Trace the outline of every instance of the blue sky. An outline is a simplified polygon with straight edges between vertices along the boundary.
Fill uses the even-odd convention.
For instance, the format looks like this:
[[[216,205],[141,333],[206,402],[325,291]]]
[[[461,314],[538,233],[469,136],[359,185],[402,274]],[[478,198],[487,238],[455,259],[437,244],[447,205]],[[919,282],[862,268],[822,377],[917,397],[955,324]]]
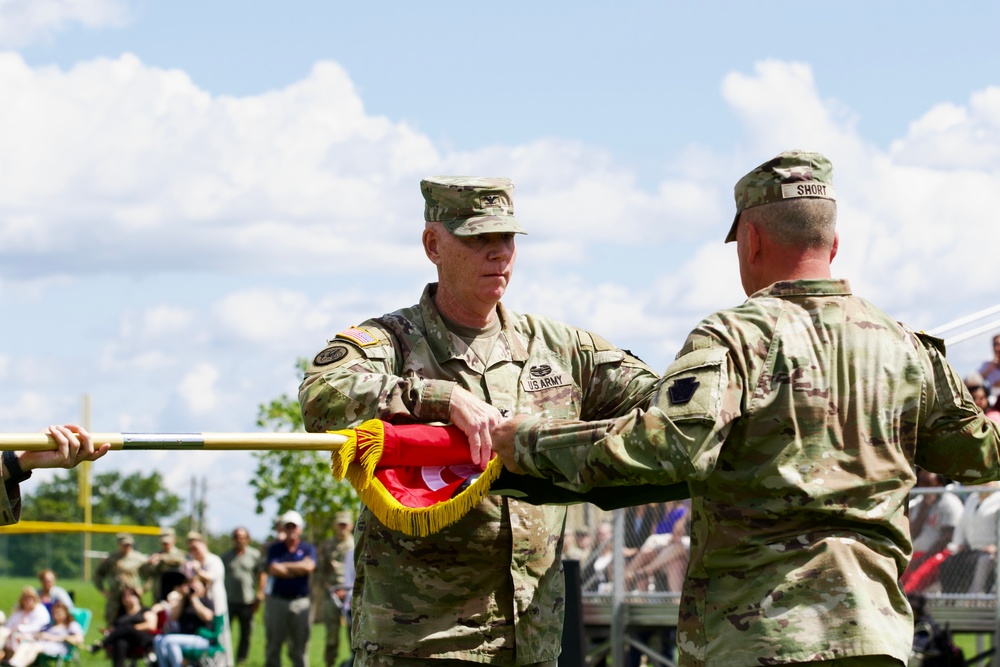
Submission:
[[[512,2],[500,7],[468,3],[213,2],[128,0],[0,0],[0,306],[8,324],[0,341],[0,418],[10,432],[78,419],[81,394],[92,394],[94,429],[109,431],[252,431],[257,404],[296,389],[295,359],[313,354],[339,329],[415,301],[432,272],[419,246],[422,210],[419,177],[447,172],[511,176],[517,184],[516,212],[530,234],[519,240],[518,268],[505,302],[518,310],[542,312],[594,330],[664,369],[689,328],[710,311],[742,301],[733,249],[721,243],[732,217],[732,183],[747,170],[788,147],[821,150],[834,160],[840,204],[841,253],[834,268],[862,294],[913,326],[929,328],[1000,302],[993,269],[1000,198],[1000,48],[996,47],[997,3],[855,2],[778,6],[715,2]],[[181,457],[131,453],[110,457],[100,464],[130,469],[158,466],[182,496],[191,474],[209,474],[213,530],[246,522],[259,537],[267,521],[249,511],[249,455],[210,453]],[[989,354],[989,332],[951,347],[949,357],[964,375]]]

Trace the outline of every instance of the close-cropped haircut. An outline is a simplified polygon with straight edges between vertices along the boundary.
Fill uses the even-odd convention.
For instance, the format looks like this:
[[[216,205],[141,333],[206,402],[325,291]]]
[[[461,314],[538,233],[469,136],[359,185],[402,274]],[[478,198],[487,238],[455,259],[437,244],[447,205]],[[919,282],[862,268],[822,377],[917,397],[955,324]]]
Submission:
[[[782,246],[806,249],[822,249],[832,247],[835,236],[836,210],[836,202],[828,199],[814,198],[799,198],[790,200],[760,205],[744,210],[741,214],[746,222],[752,223],[768,235],[772,241]]]

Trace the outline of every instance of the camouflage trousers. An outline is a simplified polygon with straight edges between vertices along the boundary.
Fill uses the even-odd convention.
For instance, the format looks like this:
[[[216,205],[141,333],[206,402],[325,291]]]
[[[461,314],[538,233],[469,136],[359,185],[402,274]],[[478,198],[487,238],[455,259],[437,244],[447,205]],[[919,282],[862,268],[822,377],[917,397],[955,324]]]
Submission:
[[[484,663],[465,660],[397,657],[388,655],[371,653],[362,649],[355,652],[354,657],[354,667],[483,667]],[[557,658],[549,661],[519,665],[516,667],[557,667],[558,663]],[[870,667],[880,667],[874,665]]]
[[[341,623],[343,615],[341,606],[327,596],[323,603],[323,620],[326,632],[325,639],[324,658],[326,667],[335,667],[338,660]]]

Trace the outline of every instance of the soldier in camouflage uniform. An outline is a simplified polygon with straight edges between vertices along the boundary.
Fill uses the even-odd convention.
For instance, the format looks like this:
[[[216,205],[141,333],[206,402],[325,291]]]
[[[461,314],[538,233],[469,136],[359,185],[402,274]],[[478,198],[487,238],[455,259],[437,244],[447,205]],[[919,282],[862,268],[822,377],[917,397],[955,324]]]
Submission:
[[[170,591],[161,589],[164,575],[168,573],[181,573],[187,558],[187,554],[176,546],[176,536],[174,528],[166,527],[161,530],[159,535],[161,550],[150,555],[140,569],[139,574],[146,582],[151,584],[154,602],[164,600]]]
[[[642,481],[666,484],[688,481],[692,497],[691,557],[683,593],[678,632],[681,665],[713,664],[735,666],[848,659],[864,665],[905,665],[913,633],[911,612],[899,582],[911,552],[905,501],[915,482],[914,464],[970,484],[1000,478],[999,425],[986,419],[945,359],[942,342],[911,330],[852,293],[847,281],[831,279],[830,264],[837,250],[831,164],[820,154],[789,151],[754,169],[736,184],[737,215],[726,241],[736,240],[743,287],[750,298],[742,305],[710,315],[694,329],[664,376],[649,409],[600,424],[553,424],[534,419],[512,421],[494,431],[494,447],[509,468],[567,483],[578,489]]]
[[[109,451],[110,445],[105,443],[95,450],[90,434],[84,429],[75,425],[49,426],[48,433],[56,442],[58,448],[50,451],[4,452],[0,465],[2,470],[3,488],[0,492],[0,525],[10,525],[19,521],[22,506],[19,485],[31,476],[33,470],[37,468],[72,468],[84,461],[95,461]]]
[[[112,627],[120,612],[120,596],[122,589],[131,588],[140,591],[144,590],[143,582],[139,573],[146,560],[146,556],[134,549],[134,538],[126,533],[118,533],[117,538],[119,550],[102,561],[98,566],[94,574],[94,583],[96,588],[106,598],[105,617],[108,627]]]
[[[499,304],[510,278],[515,256],[514,234],[525,232],[513,215],[512,184],[508,179],[437,177],[420,183],[425,202],[424,252],[437,268],[439,281],[426,287],[418,305],[366,321],[339,334],[313,359],[299,393],[307,431],[347,428],[374,417],[393,422],[452,422],[468,435],[473,462],[484,468],[491,455],[489,428],[504,416],[519,413],[578,419],[611,418],[648,401],[657,376],[638,359],[591,333],[541,317],[512,313]],[[566,513],[562,507],[540,507],[492,495],[450,527],[422,539],[387,529],[365,508],[356,525],[356,579],[351,638],[359,665],[434,665],[442,660],[499,665],[555,664],[560,649],[564,591],[559,559]]]
[[[343,616],[343,607],[347,592],[344,583],[345,557],[354,546],[353,532],[353,518],[350,512],[342,511],[335,514],[335,535],[321,543],[318,550],[316,577],[321,589],[322,611],[326,632],[325,649],[324,655],[326,667],[335,667],[338,658],[341,620]]]

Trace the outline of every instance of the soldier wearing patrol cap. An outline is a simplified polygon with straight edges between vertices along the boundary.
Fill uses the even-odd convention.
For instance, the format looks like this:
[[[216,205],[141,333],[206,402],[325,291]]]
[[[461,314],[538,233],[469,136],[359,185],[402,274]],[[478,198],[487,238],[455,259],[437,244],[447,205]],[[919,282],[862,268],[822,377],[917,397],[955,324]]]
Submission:
[[[353,530],[354,521],[350,511],[339,511],[334,515],[335,534],[321,543],[318,549],[316,579],[321,590],[323,620],[326,628],[326,636],[324,656],[326,667],[335,667],[338,661],[340,632],[342,622],[344,603],[348,592],[345,585],[345,558],[354,546]]]
[[[176,546],[176,539],[175,530],[170,527],[164,527],[159,532],[160,551],[152,553],[140,569],[140,574],[144,580],[151,583],[154,601],[164,600],[175,584],[181,581],[183,567],[187,558],[186,554]],[[167,586],[162,585],[166,579]]]
[[[831,263],[838,248],[831,163],[821,154],[792,150],[761,164],[740,180],[735,189],[737,216],[726,240],[735,242],[747,302],[706,317],[691,333],[662,380],[648,410],[599,424],[571,424],[517,418],[493,430],[494,447],[507,467],[578,489],[622,484],[687,482],[692,496],[691,557],[682,596],[677,639],[681,665],[725,664],[734,667],[777,663],[850,661],[858,665],[904,665],[909,657],[913,629],[911,611],[898,581],[912,552],[905,507],[917,464],[969,484],[1000,478],[1000,426],[985,417],[945,359],[942,342],[908,328],[852,293],[848,281],[831,278]]]
[[[315,432],[351,427],[373,417],[393,422],[452,422],[468,436],[472,462],[484,469],[491,456],[489,428],[513,413],[544,414],[573,419],[613,418],[647,402],[657,377],[644,363],[594,334],[542,317],[513,313],[499,304],[512,277],[516,253],[515,235],[526,233],[514,212],[513,183],[507,178],[435,177],[421,181],[424,209],[423,250],[436,269],[439,281],[426,287],[419,304],[351,326],[333,337],[310,365],[299,393],[306,429]],[[352,640],[358,665],[415,666],[451,661],[498,665],[555,664],[560,650],[564,593],[559,561],[566,510],[489,496],[459,521],[427,537],[410,537],[388,528],[363,507],[355,529],[357,581],[353,606]]]
[[[125,533],[118,533],[116,537],[119,550],[102,561],[95,570],[94,581],[95,586],[107,600],[105,611],[105,618],[110,628],[119,615],[120,596],[123,589],[130,588],[139,591],[144,590],[143,581],[140,574],[140,569],[146,561],[146,556],[135,549],[132,535]]]

